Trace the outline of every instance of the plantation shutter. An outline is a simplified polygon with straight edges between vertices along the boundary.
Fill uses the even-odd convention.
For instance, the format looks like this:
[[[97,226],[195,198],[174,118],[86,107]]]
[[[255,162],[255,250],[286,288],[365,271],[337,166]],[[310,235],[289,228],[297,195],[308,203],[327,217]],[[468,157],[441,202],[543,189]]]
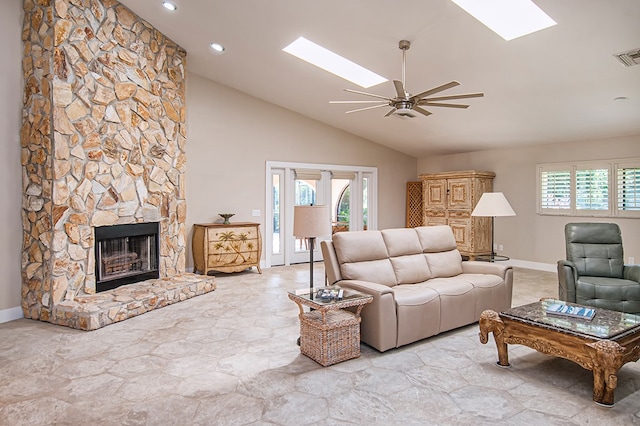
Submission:
[[[640,168],[630,167],[632,168],[617,168],[617,211],[640,211]]]
[[[609,211],[609,168],[595,168],[593,169],[576,169],[576,210],[586,210]]]
[[[558,170],[554,171],[548,170],[542,170],[540,174],[540,208],[542,211],[547,210],[565,210],[569,211],[571,208],[571,170]]]

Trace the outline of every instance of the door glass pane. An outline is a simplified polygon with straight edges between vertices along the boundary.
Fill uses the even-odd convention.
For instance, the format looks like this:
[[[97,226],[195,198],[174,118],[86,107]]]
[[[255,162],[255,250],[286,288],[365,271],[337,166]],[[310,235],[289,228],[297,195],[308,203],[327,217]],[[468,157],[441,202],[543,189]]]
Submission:
[[[332,204],[331,208],[332,214],[332,233],[347,231],[350,229],[350,180],[342,179],[332,179]]]
[[[363,179],[363,197],[362,201],[363,223],[363,229],[367,231],[368,219],[368,186],[369,178],[365,177]]]
[[[273,219],[273,241],[272,254],[281,254],[281,247],[280,230],[281,226],[280,219],[280,196],[281,192],[280,181],[280,174],[272,174],[272,201],[273,209],[272,213]]]
[[[316,205],[316,199],[318,180],[300,180],[296,179],[294,187],[294,205]],[[308,240],[305,238],[296,238],[294,248],[295,253],[305,252],[308,251]]]

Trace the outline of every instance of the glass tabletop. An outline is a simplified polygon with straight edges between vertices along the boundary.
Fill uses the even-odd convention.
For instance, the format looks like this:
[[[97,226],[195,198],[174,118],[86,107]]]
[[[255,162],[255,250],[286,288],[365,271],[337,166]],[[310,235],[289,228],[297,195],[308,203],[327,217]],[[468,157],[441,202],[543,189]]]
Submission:
[[[335,286],[319,287],[314,287],[311,292],[309,288],[290,291],[288,293],[295,296],[320,305],[331,305],[341,303],[347,301],[354,301],[367,299],[371,297],[371,296],[351,289],[338,287],[340,286]],[[340,288],[343,290],[342,299],[338,298]]]
[[[552,299],[545,299],[541,301],[513,308],[500,313],[500,316],[511,319],[535,324],[554,329],[560,329],[591,338],[604,339],[613,339],[635,329],[640,330],[640,316],[601,308],[594,308],[596,313],[592,320],[549,314],[545,310],[552,304],[560,303],[572,306],[583,306],[578,304]]]

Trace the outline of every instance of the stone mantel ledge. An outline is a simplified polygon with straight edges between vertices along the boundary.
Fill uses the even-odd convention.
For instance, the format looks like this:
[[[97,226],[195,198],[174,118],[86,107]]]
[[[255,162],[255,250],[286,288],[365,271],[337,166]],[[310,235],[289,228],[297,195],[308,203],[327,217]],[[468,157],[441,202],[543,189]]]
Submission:
[[[148,280],[119,287],[115,289],[91,295],[81,295],[70,301],[63,301],[56,305],[50,322],[55,324],[88,331],[97,329],[178,302],[213,291],[217,288],[214,276],[206,276],[188,273],[165,278]]]

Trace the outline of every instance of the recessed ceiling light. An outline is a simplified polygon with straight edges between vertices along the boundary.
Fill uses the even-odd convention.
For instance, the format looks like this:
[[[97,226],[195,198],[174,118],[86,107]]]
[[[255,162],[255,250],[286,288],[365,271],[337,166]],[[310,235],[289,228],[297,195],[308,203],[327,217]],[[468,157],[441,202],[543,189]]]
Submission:
[[[364,88],[368,88],[386,81],[387,79],[345,58],[327,49],[308,40],[303,37],[299,38],[284,48],[282,50],[344,79],[354,83]]]
[[[168,1],[163,1],[162,6],[171,11],[173,11],[177,10],[177,6],[173,3]]]
[[[530,0],[451,0],[456,4],[493,31],[508,41],[549,27],[558,24]]]
[[[623,102],[628,100],[628,98],[624,96],[618,96],[620,97],[615,97],[613,100],[617,102]]]
[[[225,51],[225,47],[218,43],[214,42],[210,44],[210,47],[217,53],[221,54]]]

